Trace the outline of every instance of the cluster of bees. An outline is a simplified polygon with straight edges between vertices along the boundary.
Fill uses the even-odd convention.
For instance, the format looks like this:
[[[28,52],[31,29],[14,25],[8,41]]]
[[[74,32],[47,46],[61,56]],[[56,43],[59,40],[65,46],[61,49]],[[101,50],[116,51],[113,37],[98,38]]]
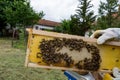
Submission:
[[[99,49],[96,46],[89,44],[81,39],[68,39],[64,38],[60,39],[58,38],[56,38],[52,40],[47,40],[43,39],[40,43],[39,48],[41,52],[38,53],[39,55],[40,53],[43,61],[44,62],[48,64],[53,64],[65,62],[65,66],[71,67],[69,66],[74,65],[79,69],[92,70],[92,71],[94,70],[98,70],[100,66],[101,60],[99,53]],[[85,58],[84,60],[79,61],[76,63],[74,63],[74,61],[71,56],[70,57],[67,53],[63,53],[59,52],[63,47],[67,47],[71,50],[69,51],[75,50],[80,52],[83,49],[81,48],[86,48],[89,53],[91,54],[92,58],[90,59]]]

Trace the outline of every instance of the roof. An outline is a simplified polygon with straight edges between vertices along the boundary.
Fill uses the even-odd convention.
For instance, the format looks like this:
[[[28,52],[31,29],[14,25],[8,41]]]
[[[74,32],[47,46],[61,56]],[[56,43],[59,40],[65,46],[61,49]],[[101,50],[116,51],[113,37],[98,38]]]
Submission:
[[[49,20],[42,19],[38,21],[39,26],[40,25],[52,27],[59,26],[61,24],[58,22],[51,21]]]

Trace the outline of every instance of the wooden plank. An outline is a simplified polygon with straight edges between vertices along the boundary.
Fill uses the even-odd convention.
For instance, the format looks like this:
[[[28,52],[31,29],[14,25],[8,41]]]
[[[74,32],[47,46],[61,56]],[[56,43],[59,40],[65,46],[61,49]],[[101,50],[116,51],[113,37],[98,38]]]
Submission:
[[[82,39],[87,42],[96,43],[97,41],[97,39],[90,38],[86,38],[81,36],[73,35],[65,34],[61,33],[51,32],[39,30],[33,30],[33,34],[41,35],[46,36],[55,37],[62,38],[66,37],[64,38],[69,38]],[[105,43],[105,44],[109,45],[120,46],[120,42],[118,41],[110,41]]]
[[[96,40],[97,39],[87,38],[80,36],[67,34],[60,33],[52,32],[45,31],[39,30],[33,30],[33,34],[41,35],[46,36],[52,37],[63,38],[69,38],[82,39],[85,41],[90,42],[94,42],[95,44]]]
[[[87,70],[80,70],[75,68],[71,68],[61,67],[51,66],[53,65],[49,66],[47,66],[39,65],[34,63],[30,63],[29,62],[28,67],[31,67],[42,68],[49,69],[53,69],[66,70],[78,71],[83,72],[87,72]]]
[[[30,50],[27,48],[25,61],[25,67],[28,67],[29,59]]]
[[[51,64],[51,66],[47,66],[39,65],[35,63],[28,63],[28,67],[41,68],[50,69],[54,69],[65,70],[69,70],[79,72],[92,72],[92,71],[86,70],[82,70],[74,68],[61,67],[52,66]],[[107,73],[111,73],[113,71],[109,70],[101,70],[96,72]],[[93,72],[94,72],[95,71],[93,71]]]
[[[28,67],[29,60],[30,50],[30,46],[32,35],[32,29],[27,28],[26,31],[28,31],[29,35],[28,36],[28,40],[26,53],[25,62],[25,66]]]

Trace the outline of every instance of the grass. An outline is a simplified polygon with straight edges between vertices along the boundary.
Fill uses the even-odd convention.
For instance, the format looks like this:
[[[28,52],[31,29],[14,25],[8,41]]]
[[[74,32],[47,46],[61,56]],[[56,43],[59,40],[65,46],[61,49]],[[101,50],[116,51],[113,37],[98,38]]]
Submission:
[[[58,70],[49,70],[37,68],[28,68],[24,67],[25,55],[25,50],[23,49],[12,48],[11,45],[11,40],[7,39],[1,39],[0,37],[0,80],[67,80],[67,79],[63,73],[62,71]]]

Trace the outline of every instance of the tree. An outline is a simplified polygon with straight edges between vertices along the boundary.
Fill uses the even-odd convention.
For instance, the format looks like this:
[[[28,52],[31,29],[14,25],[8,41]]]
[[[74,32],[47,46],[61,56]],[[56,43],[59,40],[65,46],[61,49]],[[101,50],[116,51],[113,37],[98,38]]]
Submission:
[[[19,27],[23,27],[24,31],[24,36],[25,34],[25,30],[27,25],[28,26],[35,24],[38,20],[44,16],[43,12],[37,13],[30,7],[29,2],[19,1],[20,0],[16,1],[13,1],[10,6],[6,6],[4,9],[4,11],[6,19],[6,23],[9,23],[13,29],[14,28],[15,28],[17,24],[18,26]],[[14,37],[14,32],[13,35]]]
[[[4,11],[5,6],[7,6],[7,2],[3,0],[4,1],[0,0],[0,30],[2,30],[6,24],[5,22],[6,18],[4,15],[5,15],[3,11]]]
[[[1,30],[3,27],[4,29],[6,25],[6,21],[5,23],[6,20],[6,17],[4,11],[5,7],[12,7],[12,5],[15,0],[4,0],[0,0],[0,26]],[[16,0],[17,1],[21,1],[25,2],[25,0]]]
[[[41,13],[37,13],[30,7],[29,3],[26,2],[25,4],[23,1],[14,1],[12,5],[12,7],[9,7],[7,6],[4,11],[6,14],[5,15],[7,19],[7,21],[6,22],[11,24],[13,27],[17,25],[15,24],[19,24],[24,26],[33,25],[35,23],[37,23],[35,22],[39,20],[38,19],[43,17],[43,12]]]
[[[56,26],[55,29],[56,32],[59,32],[71,34],[71,28],[70,30],[71,24],[70,20],[68,20],[64,19],[64,21],[63,19],[60,25],[61,26]]]
[[[60,33],[60,31],[64,33],[66,33],[78,35],[84,36],[85,32],[89,29],[91,28],[91,24],[95,21],[96,16],[95,16],[93,11],[89,10],[94,6],[91,4],[90,5],[91,1],[87,0],[79,0],[80,3],[77,8],[76,13],[77,14],[72,15],[70,19],[68,20],[63,20],[60,27],[57,27],[57,28],[59,31]]]
[[[79,29],[80,31],[79,26],[79,19],[74,17],[75,16],[70,16],[72,17],[68,20],[64,19],[61,23],[61,25],[56,27],[55,30],[55,31],[65,33],[76,35],[80,35],[80,32]]]
[[[31,25],[35,23],[37,20],[42,18],[45,14],[44,14],[42,10],[40,13],[36,13],[30,6],[30,4],[28,0],[0,0],[0,25],[1,23],[0,28],[1,26],[4,27],[3,24],[5,25],[7,23],[11,24],[12,27],[14,27],[19,24],[22,25],[20,24],[27,26],[27,25]]]
[[[98,21],[97,25],[98,24],[97,26],[102,29],[105,29],[111,27],[115,27],[114,24],[115,19],[116,20],[119,15],[118,12],[117,15],[118,16],[113,16],[113,14],[117,12],[117,10],[118,4],[118,0],[106,0],[106,2],[101,2],[103,1],[100,2],[99,11],[100,19],[99,17]],[[104,23],[101,23],[102,22]]]
[[[78,35],[80,35],[84,32],[80,31],[81,30],[80,27],[80,23],[79,18],[78,18],[74,15],[72,15],[70,20],[70,24],[71,34]]]
[[[91,4],[91,0],[79,0],[80,4],[78,5],[78,9],[76,11],[77,14],[75,14],[77,18],[79,18],[80,23],[80,27],[81,35],[83,36],[87,30],[91,28],[91,24],[95,21],[96,17],[97,16],[93,14],[95,13],[90,9],[94,6]]]
[[[96,30],[105,29],[107,28],[107,23],[106,16],[102,16],[98,18],[97,21],[97,25],[96,23],[95,27],[92,27]]]

